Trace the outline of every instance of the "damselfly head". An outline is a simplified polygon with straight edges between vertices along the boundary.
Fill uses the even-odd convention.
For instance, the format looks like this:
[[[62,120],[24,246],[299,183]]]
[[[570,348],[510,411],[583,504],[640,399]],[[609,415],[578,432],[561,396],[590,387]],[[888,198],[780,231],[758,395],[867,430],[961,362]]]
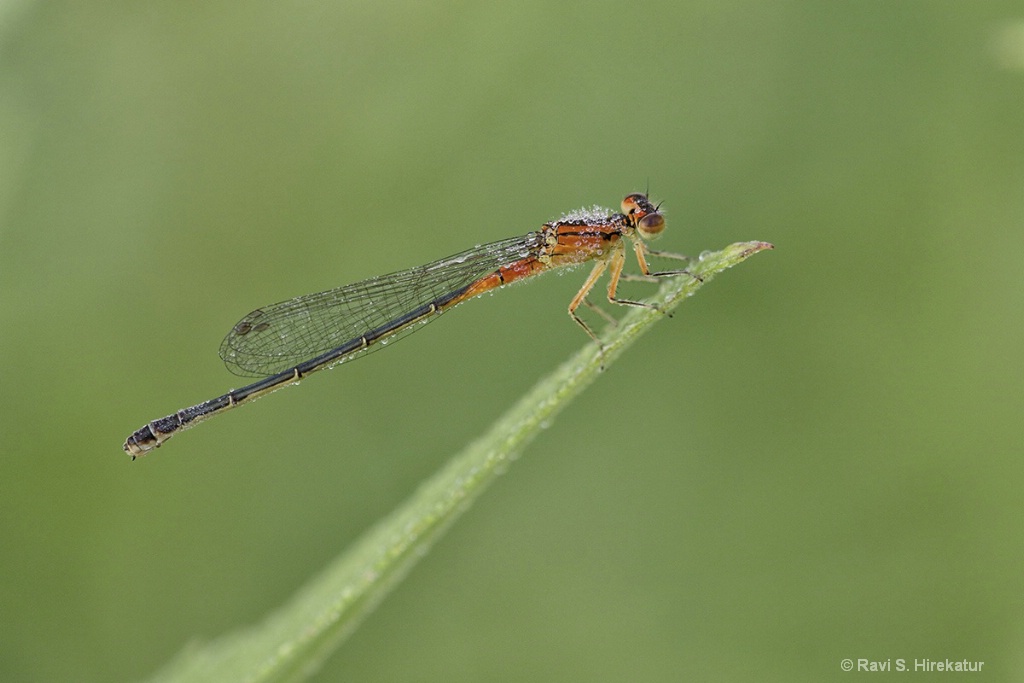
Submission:
[[[654,238],[662,232],[665,226],[665,222],[657,207],[651,203],[645,194],[639,193],[633,193],[624,198],[621,205],[623,212],[636,227],[641,236],[646,239]]]

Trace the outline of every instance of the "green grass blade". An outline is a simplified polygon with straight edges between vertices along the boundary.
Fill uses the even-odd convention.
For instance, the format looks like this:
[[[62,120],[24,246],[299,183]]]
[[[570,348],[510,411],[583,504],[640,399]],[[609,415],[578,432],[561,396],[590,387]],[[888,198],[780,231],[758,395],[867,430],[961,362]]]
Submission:
[[[773,245],[762,242],[736,243],[688,264],[689,271],[703,280],[683,275],[666,278],[651,301],[662,311],[632,307],[618,324],[607,329],[603,337],[603,354],[591,342],[534,387],[484,434],[422,485],[409,500],[378,523],[260,624],[205,644],[190,646],[154,677],[153,681],[239,681],[268,682],[304,680],[348,637],[450,525],[546,424],[624,351],[644,331],[722,271]]]

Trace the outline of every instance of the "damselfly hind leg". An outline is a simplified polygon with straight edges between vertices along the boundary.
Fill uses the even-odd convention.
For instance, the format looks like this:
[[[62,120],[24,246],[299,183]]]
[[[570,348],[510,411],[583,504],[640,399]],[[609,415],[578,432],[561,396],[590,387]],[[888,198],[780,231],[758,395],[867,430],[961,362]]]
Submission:
[[[587,279],[570,303],[568,309],[569,315],[597,344],[603,355],[603,345],[598,337],[590,327],[576,312],[577,308],[582,304],[587,305],[589,309],[594,307],[586,298],[608,265],[607,261],[603,260],[598,260]]]

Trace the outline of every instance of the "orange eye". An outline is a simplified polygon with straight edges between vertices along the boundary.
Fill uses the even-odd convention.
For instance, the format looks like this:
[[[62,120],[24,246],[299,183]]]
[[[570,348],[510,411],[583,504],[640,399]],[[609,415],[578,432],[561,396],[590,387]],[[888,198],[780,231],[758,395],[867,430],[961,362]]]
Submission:
[[[664,230],[665,224],[664,217],[659,213],[656,212],[645,215],[637,224],[637,229],[643,238],[650,239],[656,237]]]
[[[635,212],[644,210],[641,208],[648,203],[647,198],[644,194],[638,193],[634,193],[625,197],[622,202],[621,205],[622,210],[625,215],[631,215]]]

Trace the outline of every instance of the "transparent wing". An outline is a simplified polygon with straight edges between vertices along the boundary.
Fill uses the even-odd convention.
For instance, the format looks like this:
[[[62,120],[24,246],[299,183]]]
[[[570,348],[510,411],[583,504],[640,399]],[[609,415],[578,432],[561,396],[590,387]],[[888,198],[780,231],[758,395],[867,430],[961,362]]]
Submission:
[[[230,371],[237,375],[263,377],[285,371],[305,361],[323,354],[451,293],[462,289],[502,266],[534,253],[540,245],[539,233],[533,233],[480,246],[428,264],[372,278],[320,293],[302,296],[254,310],[233,327],[221,344],[220,355]],[[423,325],[417,324],[406,328],[392,337],[410,333]]]

